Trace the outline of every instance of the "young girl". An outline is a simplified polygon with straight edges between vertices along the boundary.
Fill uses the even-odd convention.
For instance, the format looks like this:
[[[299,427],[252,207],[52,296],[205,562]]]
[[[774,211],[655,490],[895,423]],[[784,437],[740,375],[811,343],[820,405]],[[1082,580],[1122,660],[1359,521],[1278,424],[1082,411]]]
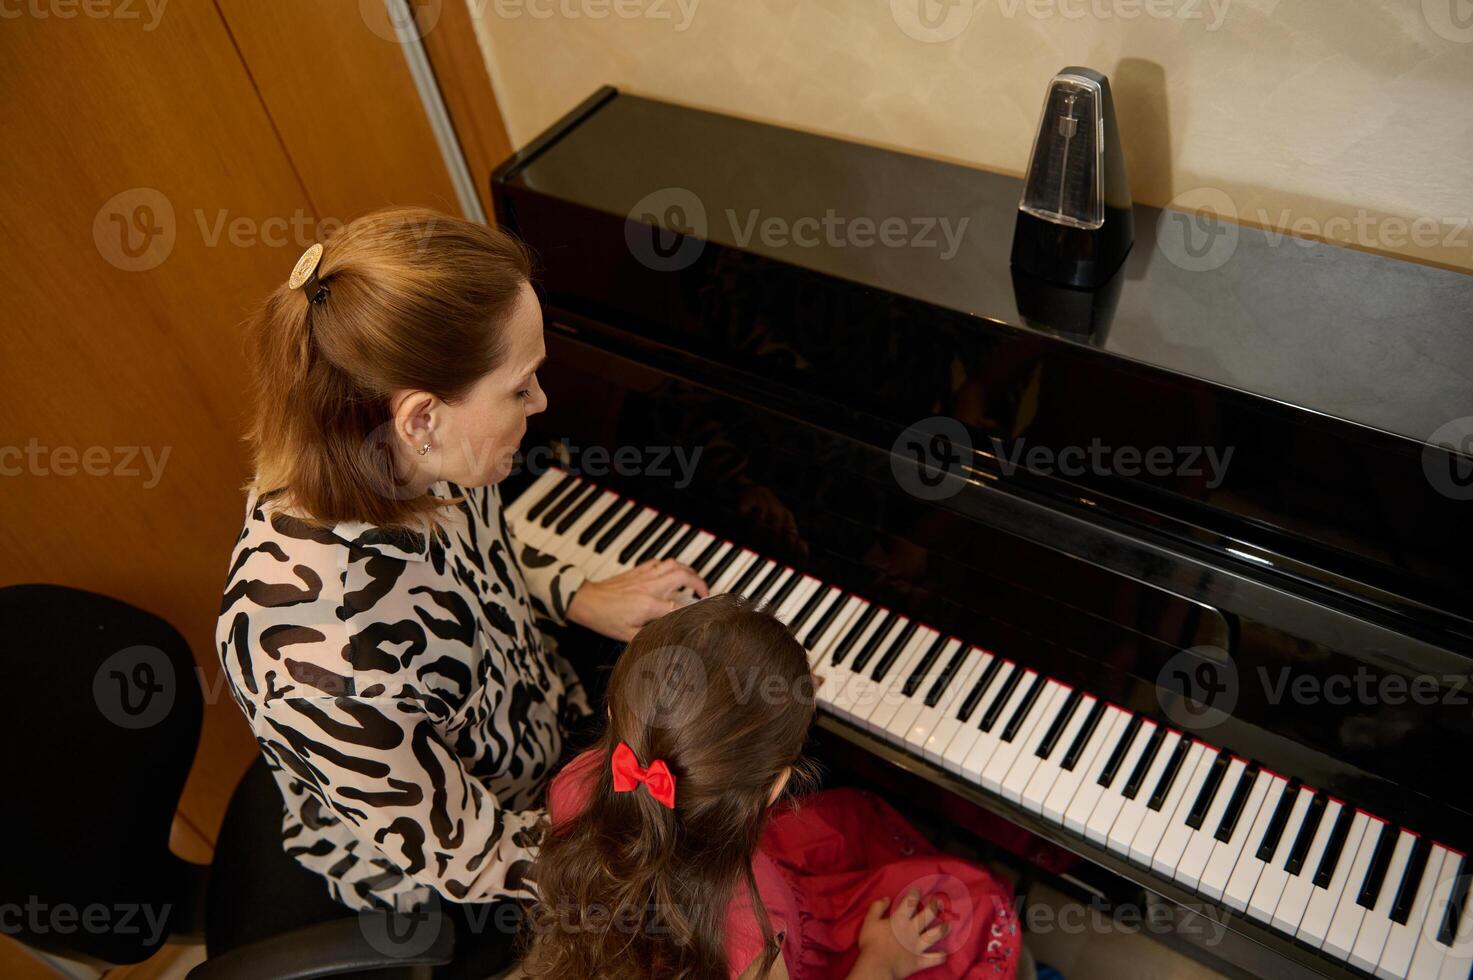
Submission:
[[[781,622],[735,595],[719,595],[687,606],[644,626],[622,655],[609,679],[607,728],[599,745],[579,756],[553,781],[549,799],[552,827],[533,872],[540,894],[524,969],[532,976],[608,980],[659,978],[843,978],[871,980],[1014,977],[1021,942],[1007,889],[978,866],[936,852],[897,812],[872,795],[850,790],[823,791],[798,803],[786,802],[784,791],[807,776],[800,754],[814,713],[814,684],[804,651]]]

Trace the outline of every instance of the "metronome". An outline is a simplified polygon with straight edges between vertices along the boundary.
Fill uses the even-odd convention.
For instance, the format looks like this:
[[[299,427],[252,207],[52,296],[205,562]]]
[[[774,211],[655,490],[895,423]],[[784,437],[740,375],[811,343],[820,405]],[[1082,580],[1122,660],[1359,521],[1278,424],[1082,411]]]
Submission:
[[[1109,81],[1103,74],[1087,68],[1067,67],[1051,80],[1025,177],[1024,189],[1016,220],[1011,259],[1014,267],[1048,282],[1092,289],[1106,282],[1120,266],[1133,243],[1133,211]]]

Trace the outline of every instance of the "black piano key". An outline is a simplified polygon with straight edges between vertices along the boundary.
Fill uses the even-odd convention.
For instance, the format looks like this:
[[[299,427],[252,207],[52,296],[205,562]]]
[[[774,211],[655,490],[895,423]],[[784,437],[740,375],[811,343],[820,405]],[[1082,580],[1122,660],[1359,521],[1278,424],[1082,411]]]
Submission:
[[[596,496],[599,492],[597,487],[592,484],[584,483],[561,498],[546,511],[539,524],[545,528],[552,527],[569,508],[590,496]]]
[[[1381,823],[1380,835],[1373,852],[1371,862],[1361,883],[1356,903],[1366,909],[1374,908],[1385,878],[1399,833],[1399,828],[1389,821]]]
[[[703,568],[716,556],[728,547],[728,543],[718,538],[714,538],[691,563],[692,569],[698,574],[704,575]]]
[[[862,672],[901,617],[893,612],[887,612],[885,617],[851,661],[850,668],[857,673]]]
[[[602,495],[600,491],[595,490],[595,492],[584,496],[580,502],[567,512],[557,524],[555,530],[558,535],[565,535],[571,527],[581,519]]]
[[[1224,750],[1220,752],[1208,771],[1207,777],[1187,815],[1185,822],[1187,826],[1194,830],[1200,829],[1208,811],[1219,790],[1226,772],[1231,762],[1231,754]]]
[[[674,518],[658,515],[640,530],[633,537],[619,553],[618,558],[619,563],[629,564],[644,545],[648,541],[661,529],[668,523],[673,523]]]
[[[828,629],[841,610],[847,603],[848,597],[841,593],[829,604],[804,641],[805,648],[811,650]]]
[[[1250,763],[1243,771],[1214,836],[1217,841],[1226,842],[1231,839],[1261,770],[1256,763]]]
[[[1177,745],[1148,801],[1148,810],[1160,811],[1181,769],[1192,744],[1192,738],[1183,736]]]
[[[1342,805],[1335,824],[1326,843],[1326,847],[1313,880],[1314,887],[1327,888],[1332,879],[1354,819],[1355,809],[1348,805]]]
[[[630,507],[618,520],[614,522],[598,541],[594,549],[597,554],[604,554],[612,543],[623,534],[639,514],[643,513],[642,509],[636,505]]]
[[[872,676],[873,681],[883,681],[900,655],[912,640],[919,627],[919,621],[911,620],[900,632],[884,654],[876,663]]]
[[[727,591],[741,595],[747,595],[746,589],[759,575],[764,573],[770,563],[774,570],[781,567],[775,563],[771,563],[759,556],[748,567],[731,587]]]
[[[1403,925],[1407,923],[1430,856],[1432,842],[1426,835],[1418,835],[1414,841],[1410,855],[1393,903],[1390,916],[1393,922]]]
[[[655,558],[663,547],[675,536],[682,526],[679,521],[672,520],[661,532],[652,539],[650,543],[636,558],[635,564],[640,564]]]
[[[1136,738],[1144,722],[1141,715],[1133,715],[1113,748],[1097,781],[1100,786],[1109,788],[1122,765],[1129,748]]]
[[[1124,799],[1135,800],[1167,734],[1167,728],[1157,724],[1126,783],[1123,792]]]
[[[1297,778],[1291,780],[1284,788],[1264,836],[1257,849],[1256,856],[1258,860],[1266,862],[1271,861],[1287,824],[1295,800],[1300,789],[1300,783]]]
[[[691,543],[700,531],[696,526],[689,526],[659,557],[662,559],[678,557]]]
[[[1031,714],[1046,683],[1045,675],[1038,673],[1035,677],[1024,697],[1005,726],[1002,733],[1002,740],[1009,743],[1013,741],[1021,727]]]
[[[1104,700],[1096,699],[1093,704],[1091,709],[1061,763],[1061,768],[1067,771],[1071,771],[1076,767],[1083,752],[1095,731],[1101,718],[1104,714],[1106,706]]]
[[[574,484],[576,478],[570,474],[565,474],[542,498],[535,502],[526,515],[526,520],[531,521],[536,520],[549,505]]]
[[[625,508],[638,508],[632,500],[617,498],[597,516],[579,535],[578,544],[584,546],[597,537],[608,523]]]
[[[1292,877],[1300,874],[1328,803],[1328,797],[1322,791],[1313,798],[1303,820],[1285,863],[1285,869]]]
[[[817,609],[832,590],[829,586],[820,585],[800,609],[789,625],[790,630],[796,635],[798,631],[808,619]]]
[[[783,583],[774,593],[766,603],[774,612],[784,604],[796,587],[802,581],[803,575],[794,569]]]
[[[1467,855],[1462,855],[1452,889],[1437,936],[1438,942],[1446,946],[1451,946],[1457,934],[1469,888],[1470,874],[1469,859]]]
[[[928,691],[924,702],[927,707],[935,707],[945,695],[951,684],[959,673],[962,666],[970,652],[970,648],[965,644],[961,644],[953,654],[946,666]]]
[[[960,722],[969,719],[1006,663],[1002,659],[994,656],[984,668],[974,684],[973,688],[965,697],[959,707],[956,716]],[[1009,670],[1013,669],[1010,665]]]
[[[917,663],[902,688],[903,695],[907,697],[913,697],[924,681],[925,676],[929,674],[948,640],[945,634],[938,634]]]
[[[1025,669],[1020,666],[1016,666],[998,691],[997,695],[983,714],[978,727],[982,732],[989,732],[994,728],[1007,704],[1025,675]]]
[[[1050,725],[1035,753],[1038,758],[1047,759],[1052,753],[1078,706],[1082,702],[1083,693],[1075,687],[1070,692],[1060,710]]]
[[[704,579],[709,583],[714,584],[727,570],[741,554],[741,549],[733,544],[715,564],[708,574],[703,574]]]
[[[843,661],[868,626],[879,613],[879,607],[871,604],[860,614],[840,642],[836,645],[831,658],[831,663],[836,666]]]
[[[774,562],[771,567],[750,590],[747,594],[747,598],[755,604],[760,604],[762,598],[789,570],[779,563]]]

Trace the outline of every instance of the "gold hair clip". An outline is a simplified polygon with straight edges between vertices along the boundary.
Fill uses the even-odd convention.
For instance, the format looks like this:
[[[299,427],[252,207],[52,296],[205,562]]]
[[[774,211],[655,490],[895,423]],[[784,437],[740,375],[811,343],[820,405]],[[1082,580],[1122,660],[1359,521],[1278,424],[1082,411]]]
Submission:
[[[320,303],[326,297],[328,290],[325,285],[318,285],[317,268],[324,251],[322,243],[314,243],[307,248],[299,258],[292,271],[288,281],[289,289],[296,290],[306,286],[310,303]]]

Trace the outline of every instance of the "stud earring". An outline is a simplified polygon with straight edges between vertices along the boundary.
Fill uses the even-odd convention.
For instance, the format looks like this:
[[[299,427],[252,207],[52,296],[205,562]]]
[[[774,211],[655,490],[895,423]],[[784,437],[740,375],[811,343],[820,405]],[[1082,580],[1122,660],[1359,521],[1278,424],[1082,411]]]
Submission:
[[[427,442],[418,450],[418,454],[422,456],[426,455],[432,447],[431,443]]]

